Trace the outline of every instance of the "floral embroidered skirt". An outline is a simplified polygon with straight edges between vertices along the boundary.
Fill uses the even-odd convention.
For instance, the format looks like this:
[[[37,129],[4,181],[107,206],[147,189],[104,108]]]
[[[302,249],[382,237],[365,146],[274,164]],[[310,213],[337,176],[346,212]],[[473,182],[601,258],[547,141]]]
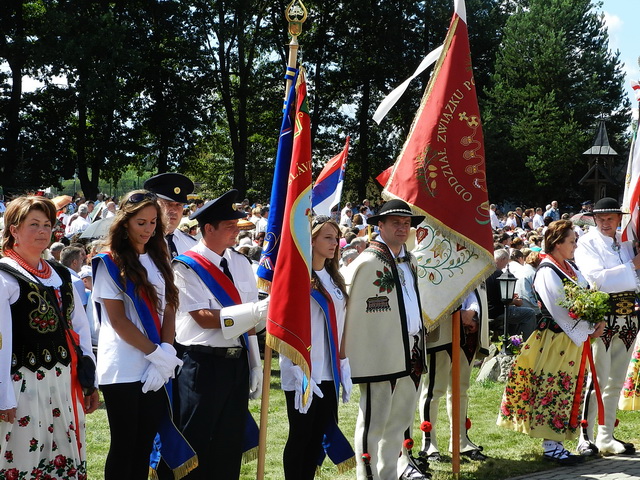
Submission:
[[[86,479],[86,457],[84,443],[85,416],[81,404],[72,396],[70,367],[58,364],[50,370],[40,369],[35,373],[25,368],[20,369],[12,376],[17,400],[17,411],[14,423],[0,422],[0,478],[13,479],[23,478]],[[78,422],[81,428],[77,427],[73,404],[77,406]]]
[[[620,397],[618,406],[620,410],[640,410],[640,337],[639,335],[633,348],[633,353],[630,361]]]
[[[566,334],[553,332],[548,329],[542,331],[536,330],[523,346],[520,353],[515,359],[507,381],[503,395],[497,422],[499,426],[527,434],[535,438],[543,438],[558,441],[575,438],[577,434],[579,414],[586,384],[587,372],[585,372],[576,398],[576,385],[578,381],[583,347],[575,345]],[[570,419],[573,407],[574,418]]]

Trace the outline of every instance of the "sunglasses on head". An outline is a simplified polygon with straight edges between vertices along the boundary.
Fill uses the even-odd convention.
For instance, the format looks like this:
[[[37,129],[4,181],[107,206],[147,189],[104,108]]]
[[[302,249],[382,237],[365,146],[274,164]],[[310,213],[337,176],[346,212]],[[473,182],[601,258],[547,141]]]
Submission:
[[[147,192],[143,193],[137,193],[133,194],[127,199],[126,203],[136,204],[141,202],[146,199],[156,200],[157,198],[156,194],[152,192]]]
[[[314,229],[318,226],[323,224],[332,219],[331,218],[330,216],[323,215],[319,215],[315,217],[314,217],[312,221],[312,229]]]

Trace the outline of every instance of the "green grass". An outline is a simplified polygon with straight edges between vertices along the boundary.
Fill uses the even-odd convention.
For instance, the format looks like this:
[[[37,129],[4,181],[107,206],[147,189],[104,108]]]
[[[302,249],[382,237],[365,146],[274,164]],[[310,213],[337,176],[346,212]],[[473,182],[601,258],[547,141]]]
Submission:
[[[541,459],[541,441],[496,426],[497,413],[504,385],[491,382],[479,383],[471,382],[469,411],[472,425],[469,435],[472,441],[483,446],[490,459],[484,462],[462,461],[460,480],[498,480],[552,468],[553,466]],[[266,480],[280,480],[284,478],[282,467],[282,453],[288,432],[285,398],[279,383],[278,361],[274,359],[272,363],[272,372],[267,439]],[[88,416],[87,425],[88,459],[88,479],[103,479],[103,467],[109,444],[109,433],[105,410],[102,406],[98,411]],[[616,437],[639,444],[640,423],[635,412],[618,412],[620,424],[616,431]],[[358,410],[358,389],[356,385],[350,404],[340,404],[340,426],[346,437],[352,441]],[[448,444],[448,424],[445,402],[440,405],[439,422],[437,426],[438,444],[444,449]],[[356,477],[354,470],[341,475],[328,459],[322,469],[322,478],[334,480],[351,480]],[[451,463],[431,463],[435,480],[452,480]],[[256,479],[257,463],[254,461],[242,467],[241,480]],[[260,400],[251,400],[249,409],[259,423]],[[575,450],[575,442],[567,442],[567,448]],[[417,433],[414,438],[416,446],[420,446],[420,438]],[[419,420],[416,414],[415,432],[419,432]],[[473,377],[478,373],[474,368]]]

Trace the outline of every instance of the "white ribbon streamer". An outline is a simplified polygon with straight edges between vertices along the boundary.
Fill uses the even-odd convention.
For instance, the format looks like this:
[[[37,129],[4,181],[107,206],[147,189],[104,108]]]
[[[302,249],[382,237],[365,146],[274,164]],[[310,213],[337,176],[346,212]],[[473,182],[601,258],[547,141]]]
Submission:
[[[411,77],[410,77],[397,87],[383,99],[373,116],[374,121],[379,124],[404,93],[413,79],[419,75],[436,61],[442,52],[443,47],[442,45],[432,51],[425,57]]]

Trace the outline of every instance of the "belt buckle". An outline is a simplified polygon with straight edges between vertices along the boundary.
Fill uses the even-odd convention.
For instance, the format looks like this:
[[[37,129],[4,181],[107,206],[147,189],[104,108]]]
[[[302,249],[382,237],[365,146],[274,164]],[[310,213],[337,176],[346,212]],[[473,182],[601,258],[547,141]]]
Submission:
[[[242,348],[240,347],[228,347],[225,356],[225,358],[230,359],[237,359],[241,356]]]

